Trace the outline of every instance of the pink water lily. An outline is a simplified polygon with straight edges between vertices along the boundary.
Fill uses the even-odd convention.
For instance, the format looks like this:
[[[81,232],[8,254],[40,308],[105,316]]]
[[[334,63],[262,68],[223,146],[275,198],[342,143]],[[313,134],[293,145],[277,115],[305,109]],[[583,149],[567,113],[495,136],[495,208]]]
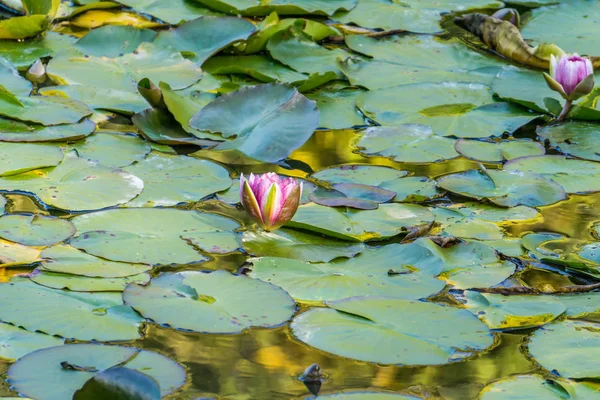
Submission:
[[[550,66],[550,74],[544,73],[544,76],[549,87],[553,90],[558,92],[567,101],[563,110],[558,119],[563,120],[571,107],[573,101],[590,93],[594,87],[594,68],[589,58],[581,57],[576,53],[571,55],[563,55],[558,59],[553,55],[551,55]]]
[[[255,175],[251,173],[247,180],[242,174],[240,178],[240,198],[242,204],[250,216],[264,229],[268,231],[275,230],[291,220],[298,208],[302,191],[302,183],[299,184],[294,178],[287,178],[283,179],[273,172],[260,175]]]

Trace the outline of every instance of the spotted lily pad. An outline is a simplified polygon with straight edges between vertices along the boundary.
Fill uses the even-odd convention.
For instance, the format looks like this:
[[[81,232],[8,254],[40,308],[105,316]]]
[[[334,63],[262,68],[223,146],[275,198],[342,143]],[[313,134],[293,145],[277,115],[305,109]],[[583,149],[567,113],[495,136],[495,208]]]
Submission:
[[[28,97],[20,96],[16,96],[4,90],[0,90],[0,115],[20,121],[38,123],[46,126],[51,125],[69,124],[76,123],[93,112],[83,103],[77,101],[60,97],[38,96],[32,96]]]
[[[68,220],[52,217],[48,217],[36,215],[21,215],[13,214],[0,217],[0,237],[18,243],[30,246],[46,246],[66,240],[75,234],[75,228]]]
[[[405,265],[408,261],[401,245],[393,244],[377,249],[367,249],[359,256],[349,259],[343,259],[327,263],[312,263],[276,257],[265,257],[250,259],[252,272],[248,276],[269,282],[281,287],[299,302],[322,302],[342,299],[355,296],[386,296],[407,299],[416,299],[428,297],[443,289],[444,283],[428,274],[417,273],[416,267]]]
[[[102,134],[97,134],[87,138],[83,141],[76,143],[73,147],[81,158],[97,162],[103,166],[112,167],[125,167],[137,161],[141,161],[152,150],[148,143],[136,136],[116,134],[104,133]]]
[[[77,229],[78,235],[70,241],[71,245],[93,255],[113,261],[150,264],[184,264],[205,261],[206,257],[197,251],[196,248],[211,253],[228,253],[240,247],[240,235],[232,231],[239,227],[238,223],[228,218],[212,214],[172,209],[147,208],[149,209],[130,208],[132,209],[116,209],[81,215],[71,220]]]
[[[275,162],[287,157],[291,152],[306,142],[318,125],[319,114],[314,102],[307,99],[291,86],[280,84],[266,84],[247,88],[222,96],[206,106],[191,119],[190,124],[193,128],[222,134],[226,139],[236,135],[235,139],[220,144],[214,149],[221,150],[238,150],[250,157],[265,162]],[[222,118],[224,112],[232,117],[227,119]]]
[[[152,280],[150,284],[145,286],[130,284],[123,294],[124,301],[146,317],[158,323],[181,329],[209,333],[235,333],[240,332],[252,326],[270,327],[280,325],[289,319],[295,311],[295,304],[292,298],[279,287],[260,281],[219,270],[211,273],[191,271],[171,274],[164,274]]]
[[[561,185],[538,174],[528,172],[487,170],[483,171],[473,170],[444,176],[438,180],[438,187],[465,196],[477,199],[486,198],[499,206],[512,207],[519,205],[523,205],[532,207],[552,204],[566,198],[565,190]]]
[[[32,193],[47,205],[64,210],[82,211],[99,209],[125,203],[139,194],[143,188],[143,182],[135,176],[125,172],[100,166],[78,157],[72,152],[67,154],[59,165],[53,168],[41,169],[18,175],[0,178],[0,190],[5,192],[20,191]]]
[[[352,165],[348,164],[342,166],[329,168],[317,172],[312,176],[317,179],[329,182],[333,184],[344,183],[352,183],[378,186],[385,182],[404,177],[408,175],[408,172],[385,167],[369,165]]]
[[[159,383],[162,396],[166,396],[174,392],[186,382],[186,374],[184,368],[179,364],[155,352],[130,347],[95,344],[69,344],[62,346],[54,347],[30,353],[11,366],[8,375],[9,383],[20,393],[41,400],[62,400],[72,398],[74,392],[78,390],[85,382],[99,372],[117,365],[136,370],[152,377]]]
[[[138,177],[144,181],[144,189],[140,195],[128,203],[128,207],[171,206],[184,202],[198,201],[207,196],[229,188],[232,182],[226,169],[213,162],[180,155],[170,155],[162,153],[154,152],[143,160],[131,166],[124,168],[124,170]]]
[[[600,375],[600,363],[597,356],[600,352],[600,330],[598,324],[580,321],[573,321],[565,320],[547,326],[543,329],[534,332],[527,346],[530,354],[541,366],[551,371],[555,371],[557,375],[565,378],[582,379],[597,379]]]
[[[47,271],[90,277],[125,277],[139,274],[149,270],[150,266],[142,264],[137,264],[114,262],[93,256],[70,246],[64,245],[56,245],[43,250],[41,254],[43,269]]]
[[[130,307],[123,305],[119,293],[98,293],[92,294],[71,292],[52,289],[25,281],[0,284],[0,299],[14,306],[0,310],[0,320],[26,329],[33,332],[38,331],[67,338],[75,338],[81,340],[132,340],[141,337],[140,328],[143,321]],[[52,313],[48,315],[47,309],[53,309]]]
[[[51,167],[58,165],[63,158],[63,153],[59,147],[54,145],[21,143],[0,143],[0,176],[14,175],[38,168]]]
[[[321,350],[348,358],[385,364],[422,365],[438,365],[460,360],[478,351],[484,350],[494,343],[493,337],[486,326],[467,310],[443,306],[425,302],[388,298],[352,298],[328,303],[330,308],[315,308],[296,317],[291,324],[293,334],[302,341]],[[378,346],[363,346],[366,336]]]
[[[311,262],[328,262],[334,259],[342,257],[350,258],[360,253],[364,250],[364,244],[350,243],[341,241],[290,229],[283,228],[273,232],[259,231],[246,231],[242,237],[243,247],[249,254],[256,256],[261,256],[282,257]]]
[[[388,238],[406,232],[412,226],[430,223],[434,220],[434,216],[427,208],[417,205],[393,203],[395,204],[381,204],[377,210],[358,210],[328,207],[315,204],[308,204],[300,206],[293,219],[289,222],[288,226],[312,231],[346,240],[358,241],[379,240]]]
[[[558,301],[550,297],[522,296],[507,296],[491,294],[486,294],[469,291],[466,292],[467,308],[476,315],[492,329],[526,329],[543,325],[552,321],[565,312],[565,306]]]

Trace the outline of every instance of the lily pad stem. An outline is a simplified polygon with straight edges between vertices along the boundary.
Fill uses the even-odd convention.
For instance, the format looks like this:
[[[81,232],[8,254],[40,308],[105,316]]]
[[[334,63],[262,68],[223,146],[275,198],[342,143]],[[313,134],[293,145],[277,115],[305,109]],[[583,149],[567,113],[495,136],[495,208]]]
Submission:
[[[557,121],[563,121],[569,112],[571,108],[573,103],[572,100],[566,100],[565,104],[562,111],[559,116],[558,115]]]

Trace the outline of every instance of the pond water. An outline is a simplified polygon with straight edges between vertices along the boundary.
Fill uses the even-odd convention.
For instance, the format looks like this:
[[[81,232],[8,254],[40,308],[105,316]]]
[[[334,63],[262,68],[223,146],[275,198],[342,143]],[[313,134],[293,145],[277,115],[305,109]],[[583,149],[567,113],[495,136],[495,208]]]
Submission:
[[[588,90],[559,122],[565,100],[545,83],[551,53],[600,54],[595,35],[600,3],[587,1],[276,0],[175,0],[171,2],[127,0],[121,2],[0,0],[0,77],[0,253],[0,396],[64,400],[114,366],[138,370],[158,386],[140,386],[155,399],[272,399],[311,398],[493,400],[522,399],[600,399],[600,299],[598,282],[600,259],[600,124],[599,90]],[[304,181],[304,192],[296,215],[284,228],[268,233],[259,228],[239,202],[239,177],[270,172]],[[315,362],[323,373],[319,396],[314,397],[300,377]],[[331,207],[328,201],[344,196],[344,207]]]

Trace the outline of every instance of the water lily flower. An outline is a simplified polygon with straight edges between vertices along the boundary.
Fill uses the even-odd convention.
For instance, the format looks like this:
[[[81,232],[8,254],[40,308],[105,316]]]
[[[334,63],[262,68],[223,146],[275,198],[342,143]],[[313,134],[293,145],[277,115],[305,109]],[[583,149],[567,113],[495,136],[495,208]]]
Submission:
[[[594,87],[594,82],[593,67],[591,61],[585,57],[581,57],[576,53],[571,55],[563,55],[558,59],[552,55],[550,61],[550,74],[544,73],[544,76],[549,87],[553,90],[558,92],[566,101],[565,107],[558,118],[558,120],[564,119],[572,105],[572,102],[590,93]]]
[[[240,178],[240,194],[241,202],[248,213],[264,230],[269,231],[277,229],[292,219],[299,205],[302,192],[302,183],[298,183],[294,178],[287,178],[283,179],[273,172],[260,175],[255,175],[251,173],[247,180],[242,174]]]

